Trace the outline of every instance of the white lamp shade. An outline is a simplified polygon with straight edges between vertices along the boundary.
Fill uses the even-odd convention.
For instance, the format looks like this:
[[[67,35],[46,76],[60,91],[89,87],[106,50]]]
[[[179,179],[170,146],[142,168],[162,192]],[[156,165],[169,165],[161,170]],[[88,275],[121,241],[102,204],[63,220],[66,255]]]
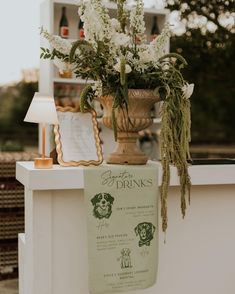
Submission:
[[[51,96],[42,95],[39,93],[35,93],[28,110],[24,120],[26,122],[40,123],[51,124],[58,124],[58,119],[55,105],[54,98]]]

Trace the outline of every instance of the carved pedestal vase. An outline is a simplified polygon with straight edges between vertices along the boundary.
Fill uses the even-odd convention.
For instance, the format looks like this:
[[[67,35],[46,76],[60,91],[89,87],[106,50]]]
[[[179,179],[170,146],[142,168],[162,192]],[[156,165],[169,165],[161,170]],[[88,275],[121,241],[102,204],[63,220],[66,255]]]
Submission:
[[[151,117],[151,110],[156,102],[160,101],[159,97],[155,96],[152,90],[130,89],[128,92],[129,103],[128,106],[128,112],[123,109],[116,109],[117,135],[117,146],[115,151],[109,155],[107,159],[107,163],[118,164],[124,164],[137,165],[146,164],[148,157],[141,151],[137,145],[137,140],[139,136],[138,132],[147,128],[153,123],[153,119]],[[99,98],[104,110],[103,121],[104,125],[112,129],[112,108],[114,99],[111,95],[109,96],[104,96]]]

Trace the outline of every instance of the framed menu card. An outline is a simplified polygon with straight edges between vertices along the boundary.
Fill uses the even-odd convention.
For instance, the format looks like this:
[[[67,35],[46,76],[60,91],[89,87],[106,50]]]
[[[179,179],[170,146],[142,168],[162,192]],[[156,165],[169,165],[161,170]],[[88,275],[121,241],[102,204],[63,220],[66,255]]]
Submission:
[[[77,166],[82,165],[86,166],[91,165],[98,165],[102,163],[103,159],[98,127],[96,116],[96,112],[93,110],[88,111],[82,114],[78,108],[68,107],[62,107],[58,106],[57,109],[59,124],[54,127],[55,139],[56,145],[56,149],[58,156],[58,161],[60,165],[65,166]]]

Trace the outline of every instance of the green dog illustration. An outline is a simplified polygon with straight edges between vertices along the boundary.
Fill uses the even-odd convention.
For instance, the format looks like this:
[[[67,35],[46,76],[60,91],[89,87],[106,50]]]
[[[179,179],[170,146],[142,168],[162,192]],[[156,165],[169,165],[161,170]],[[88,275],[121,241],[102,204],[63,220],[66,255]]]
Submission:
[[[139,236],[140,239],[138,245],[139,243],[139,247],[146,246],[150,246],[151,242],[151,241],[153,238],[154,233],[156,228],[155,227],[152,223],[146,222],[142,222],[144,223],[139,223],[134,230],[135,230],[136,235]]]
[[[121,261],[120,264],[121,268],[123,269],[128,268],[132,268],[131,258],[130,253],[131,255],[131,250],[128,248],[123,248],[121,251],[121,257],[117,259]]]
[[[96,194],[91,200],[91,202],[93,206],[93,214],[96,218],[100,219],[104,219],[104,218],[108,219],[112,213],[112,204],[113,206],[114,198],[108,193],[98,193],[100,194]]]

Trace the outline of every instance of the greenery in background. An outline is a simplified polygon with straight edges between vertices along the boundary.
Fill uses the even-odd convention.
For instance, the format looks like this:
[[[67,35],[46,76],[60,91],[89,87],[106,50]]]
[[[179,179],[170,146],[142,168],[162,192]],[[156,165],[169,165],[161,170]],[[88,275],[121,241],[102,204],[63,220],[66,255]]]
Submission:
[[[186,26],[186,33],[181,36],[175,36],[171,38],[171,50],[175,51],[183,55],[190,64],[190,67],[185,69],[184,73],[187,80],[193,80],[195,84],[194,99],[192,99],[192,143],[235,143],[235,117],[234,113],[235,107],[235,28],[228,19],[234,17],[235,10],[234,1],[223,1],[217,0],[207,1],[203,0],[197,1],[172,1],[170,0],[168,6],[172,10],[179,10],[181,13],[181,18]],[[194,20],[198,16],[202,22],[195,26]]]
[[[0,87],[0,151],[22,151],[25,145],[37,146],[37,124],[32,124],[24,123],[23,120],[25,116],[27,110],[29,106],[35,91],[37,91],[38,87],[38,83],[27,83],[23,81],[16,84]]]

